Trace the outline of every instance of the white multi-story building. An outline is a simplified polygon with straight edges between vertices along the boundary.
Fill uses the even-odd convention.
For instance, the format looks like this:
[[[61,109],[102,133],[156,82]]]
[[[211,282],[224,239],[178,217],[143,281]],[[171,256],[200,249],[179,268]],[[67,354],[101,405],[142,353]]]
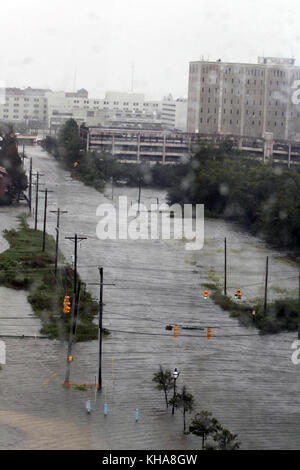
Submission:
[[[54,132],[69,119],[74,118],[79,125],[85,123],[89,126],[99,126],[118,122],[139,123],[141,127],[148,122],[169,131],[186,131],[187,109],[186,100],[182,99],[174,100],[171,95],[161,100],[145,100],[145,94],[107,91],[104,98],[90,98],[87,91],[83,89],[73,92],[66,92],[62,91],[54,92],[50,90],[27,88],[23,90],[18,88],[6,88],[5,103],[0,104],[0,121],[23,122],[30,127],[38,127],[47,128]]]
[[[174,100],[171,94],[161,100],[146,100],[144,94],[138,93],[107,92],[103,101],[103,109],[111,111],[116,118],[123,118],[152,121],[160,122],[162,124],[162,128],[170,131],[177,130],[185,132],[187,128],[187,99],[181,98]]]
[[[186,98],[179,98],[175,100],[176,106],[175,127],[175,129],[185,132],[187,131],[187,105],[188,103]]]
[[[48,107],[48,125],[50,130],[55,130],[72,116],[80,125],[83,122],[90,126],[96,126],[103,125],[108,122],[118,121],[141,122],[149,121],[152,122],[158,121],[160,117],[160,102],[151,101],[145,102],[145,98],[143,94],[130,93],[110,92],[106,93],[104,99],[94,98],[89,98],[87,90],[82,89],[75,93],[55,92],[51,92],[47,93]]]
[[[46,94],[49,90],[41,89],[34,89],[29,87],[24,89],[16,88],[5,88],[5,102],[0,104],[0,121],[19,122],[25,122],[30,127],[43,127],[47,124],[48,104]]]
[[[161,108],[161,118],[162,124],[165,129],[186,132],[187,128],[187,99],[181,98],[174,100],[172,95],[170,93],[168,96],[163,98],[164,99],[160,102]]]

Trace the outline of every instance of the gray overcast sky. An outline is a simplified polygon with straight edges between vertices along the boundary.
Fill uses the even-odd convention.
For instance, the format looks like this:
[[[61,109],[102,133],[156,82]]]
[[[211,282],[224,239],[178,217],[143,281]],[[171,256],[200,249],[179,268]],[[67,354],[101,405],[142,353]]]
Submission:
[[[187,96],[188,72],[188,61],[204,58],[212,60],[256,62],[258,55],[286,57],[294,56],[298,66],[300,62],[299,0],[226,0],[35,0],[13,0],[1,3],[0,26],[1,49],[0,53],[1,73],[0,79],[8,86],[19,86],[48,87],[54,90],[73,91],[75,68],[76,70],[76,88],[85,87],[93,97],[103,97],[106,90],[131,91],[132,62],[134,64],[134,91],[145,92],[148,98],[159,98],[170,92],[176,97]]]

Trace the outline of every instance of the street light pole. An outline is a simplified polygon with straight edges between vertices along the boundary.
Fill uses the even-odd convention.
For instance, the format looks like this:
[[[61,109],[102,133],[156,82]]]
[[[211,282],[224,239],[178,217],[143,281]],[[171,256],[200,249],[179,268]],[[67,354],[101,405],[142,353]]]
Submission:
[[[177,369],[178,368],[175,368],[173,373],[174,385],[173,401],[172,406],[172,415],[174,415],[175,404],[176,390],[176,381],[179,375],[179,373]]]
[[[103,267],[98,267],[99,272],[100,276],[100,288],[99,309],[99,325],[98,323],[99,329],[99,359],[98,380],[98,391],[102,391],[102,341],[103,319]]]

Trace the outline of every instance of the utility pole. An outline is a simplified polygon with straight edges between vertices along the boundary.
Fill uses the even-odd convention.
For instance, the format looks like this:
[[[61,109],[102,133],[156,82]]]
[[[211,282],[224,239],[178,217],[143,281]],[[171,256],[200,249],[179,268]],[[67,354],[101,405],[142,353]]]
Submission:
[[[76,233],[74,237],[65,237],[65,239],[74,240],[75,244],[74,242],[74,296],[76,295],[77,279],[77,247],[78,241],[86,240],[88,238],[86,237],[78,237],[78,236]]]
[[[47,211],[47,206],[48,196],[48,192],[52,192],[54,191],[50,191],[46,188],[45,190],[41,190],[40,192],[44,192],[45,194],[44,211],[44,215],[43,232],[42,250],[43,252],[45,251],[46,239],[46,229]]]
[[[23,144],[22,160],[23,164],[22,162],[23,165],[23,169],[24,167],[25,153],[25,144]]]
[[[99,333],[98,337],[99,341],[99,353],[98,374],[98,391],[102,391],[102,346],[103,324],[103,287],[104,285],[108,285],[115,286],[115,284],[114,283],[108,284],[104,284],[103,279],[103,267],[98,267],[100,278],[100,282],[99,287],[100,285],[99,300],[99,314],[98,323]],[[90,283],[90,285],[97,285],[99,284]]]
[[[36,194],[35,211],[35,228],[33,229],[37,230],[38,216],[38,206],[39,188],[39,177],[45,175],[38,172],[40,171],[37,171],[36,176]]]
[[[65,338],[65,318],[64,311],[61,316],[61,341],[64,342]],[[64,299],[67,295],[68,287],[68,269],[69,268],[65,267],[64,287]]]
[[[29,180],[29,202],[30,216],[32,213],[32,156],[30,159],[30,163]]]
[[[47,206],[47,202],[48,192],[47,187],[44,192],[45,192],[45,196],[44,211],[44,218],[43,231],[43,235],[42,250],[44,253],[45,249],[45,245],[46,229],[46,222]]]
[[[102,391],[102,339],[103,317],[103,267],[98,267],[100,276],[100,287],[99,308],[99,361],[98,380],[98,391]]]
[[[227,293],[227,243],[226,238],[225,236],[224,243],[224,294],[226,297]]]
[[[138,201],[138,212],[137,212],[139,215],[140,211],[140,205],[141,189],[141,177],[139,177],[139,186]]]
[[[71,322],[70,329],[68,346],[67,355],[67,366],[65,378],[65,384],[68,384],[70,380],[70,371],[72,360],[73,360],[72,355],[72,350],[73,336],[74,336],[76,332],[77,316],[79,306],[80,292],[80,281],[78,284],[77,292],[78,294],[73,296],[72,302],[71,317]]]
[[[58,254],[59,236],[60,217],[60,214],[64,214],[69,212],[67,211],[61,211],[59,207],[57,211],[49,211],[52,213],[56,213],[57,215],[56,234],[56,241],[55,260],[55,277],[57,274]]]
[[[81,287],[81,282],[79,281],[77,285],[77,289],[76,293],[75,302],[74,321],[72,326],[73,328],[73,335],[77,334],[76,333],[77,321],[78,316],[80,299]]]
[[[299,314],[298,319],[298,340],[300,340],[300,270],[299,272],[299,311],[298,316]]]
[[[38,201],[39,183],[39,172],[37,172],[36,175],[36,195],[35,212],[35,230],[37,230],[37,226],[38,210]]]
[[[268,257],[267,255],[266,262],[266,269],[265,284],[265,288],[264,305],[264,314],[266,314],[267,306],[267,296],[268,280]]]
[[[73,330],[73,325],[74,319],[75,301],[75,297],[74,295],[72,300],[71,317],[71,323],[70,327],[69,338],[67,354],[67,366],[65,378],[65,383],[68,384],[70,379],[70,371],[72,355],[72,350]]]
[[[114,193],[114,179],[112,175],[111,179],[112,189],[112,199],[113,201]]]

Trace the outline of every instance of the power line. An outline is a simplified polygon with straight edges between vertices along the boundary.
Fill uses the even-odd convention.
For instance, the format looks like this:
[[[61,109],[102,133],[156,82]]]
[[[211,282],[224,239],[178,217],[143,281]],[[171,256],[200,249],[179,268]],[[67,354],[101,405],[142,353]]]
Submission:
[[[171,338],[173,338],[173,334],[154,333],[150,333],[133,331],[115,330],[110,330],[112,329],[108,330],[111,332],[115,332],[129,334],[141,335],[156,336],[163,336]],[[247,336],[245,337],[254,336],[264,336],[259,333],[255,334],[241,334],[223,335],[219,335],[215,336],[215,338],[234,337],[238,337]],[[180,334],[180,337],[199,338],[206,338],[205,334],[201,336],[193,335]]]

